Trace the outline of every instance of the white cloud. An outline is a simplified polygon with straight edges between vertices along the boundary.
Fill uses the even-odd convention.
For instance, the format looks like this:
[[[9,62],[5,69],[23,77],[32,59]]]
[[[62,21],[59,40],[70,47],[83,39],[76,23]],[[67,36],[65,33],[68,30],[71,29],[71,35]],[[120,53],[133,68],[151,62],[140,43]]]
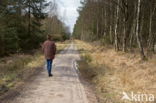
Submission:
[[[78,16],[77,8],[80,6],[80,0],[58,0],[57,4],[58,2],[58,7],[59,7],[62,13],[62,14],[60,15],[64,17],[64,21],[66,25],[70,26],[71,32],[73,31],[73,28]]]
[[[78,16],[79,16],[77,10],[77,9],[80,5],[80,0],[56,0],[56,2],[58,5],[59,12],[59,16],[61,16],[61,17],[65,23],[66,25],[70,27],[71,33],[73,30],[73,28]],[[47,1],[51,1],[53,0],[49,0]]]

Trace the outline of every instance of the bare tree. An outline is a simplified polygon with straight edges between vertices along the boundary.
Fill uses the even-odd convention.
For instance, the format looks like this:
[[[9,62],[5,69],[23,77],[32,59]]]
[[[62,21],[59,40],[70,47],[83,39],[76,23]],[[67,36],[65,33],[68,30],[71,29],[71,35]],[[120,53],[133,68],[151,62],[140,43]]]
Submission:
[[[141,0],[138,0],[137,10],[136,23],[137,23],[136,26],[136,35],[138,46],[140,50],[140,54],[142,59],[145,59],[145,56],[142,43],[141,41],[140,32],[140,18],[141,14],[140,16],[141,10],[140,12],[141,6]]]
[[[116,13],[115,18],[116,16],[115,27],[115,50],[118,51],[119,49],[118,37],[117,28],[118,30],[119,18],[119,6],[120,5],[116,5],[117,9],[116,7]],[[119,4],[120,1],[118,0],[118,4]]]

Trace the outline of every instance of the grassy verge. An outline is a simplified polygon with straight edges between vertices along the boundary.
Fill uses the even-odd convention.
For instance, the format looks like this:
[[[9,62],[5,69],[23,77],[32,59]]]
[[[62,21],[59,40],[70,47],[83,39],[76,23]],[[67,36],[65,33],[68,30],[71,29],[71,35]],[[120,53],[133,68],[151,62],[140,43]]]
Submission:
[[[56,43],[57,49],[57,53],[59,53],[61,51],[70,44],[71,41],[69,39],[68,41],[62,42],[60,42]]]
[[[132,92],[136,93],[150,94],[154,94],[156,98],[156,63],[155,56],[149,60],[147,61],[141,61],[139,57],[139,54],[135,53],[130,53],[116,52],[110,47],[106,47],[95,45],[93,44],[80,41],[76,41],[78,48],[81,53],[82,61],[79,62],[79,68],[81,72],[84,76],[90,80],[90,82],[94,84],[99,98],[100,103],[132,103],[129,101],[125,101],[121,100],[123,91],[129,94]]]
[[[14,87],[17,83],[22,82],[22,80],[23,80],[33,73],[36,69],[36,68],[40,67],[43,63],[43,61],[44,57],[42,56],[40,52],[38,52],[33,55],[13,55],[13,56],[1,59],[0,64],[0,72],[1,70],[0,75],[0,94],[4,94],[3,93],[8,91],[9,89]]]
[[[44,62],[44,57],[41,51],[42,50],[38,50],[37,52],[32,55],[21,54],[19,55],[16,54],[9,57],[1,58],[0,61],[0,95],[2,95],[6,92],[13,88],[18,84],[22,83],[25,79],[29,78],[34,73],[40,69],[38,68],[41,68]],[[68,45],[69,41],[65,41],[67,42],[62,42],[56,43],[57,47],[57,52],[58,54],[60,50],[61,51]]]

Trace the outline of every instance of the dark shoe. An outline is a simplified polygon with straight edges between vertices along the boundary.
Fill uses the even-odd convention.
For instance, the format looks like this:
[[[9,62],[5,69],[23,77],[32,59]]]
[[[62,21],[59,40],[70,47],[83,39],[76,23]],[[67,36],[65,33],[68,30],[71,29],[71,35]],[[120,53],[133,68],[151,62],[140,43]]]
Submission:
[[[54,75],[50,74],[49,73],[49,77],[52,77]]]

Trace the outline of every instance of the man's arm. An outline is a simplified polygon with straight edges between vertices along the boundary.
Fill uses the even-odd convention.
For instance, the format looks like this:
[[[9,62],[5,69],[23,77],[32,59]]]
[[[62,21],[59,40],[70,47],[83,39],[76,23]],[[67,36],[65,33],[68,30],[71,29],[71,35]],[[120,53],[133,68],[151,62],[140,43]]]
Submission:
[[[57,50],[55,43],[54,44],[54,56],[56,54],[56,50]]]

